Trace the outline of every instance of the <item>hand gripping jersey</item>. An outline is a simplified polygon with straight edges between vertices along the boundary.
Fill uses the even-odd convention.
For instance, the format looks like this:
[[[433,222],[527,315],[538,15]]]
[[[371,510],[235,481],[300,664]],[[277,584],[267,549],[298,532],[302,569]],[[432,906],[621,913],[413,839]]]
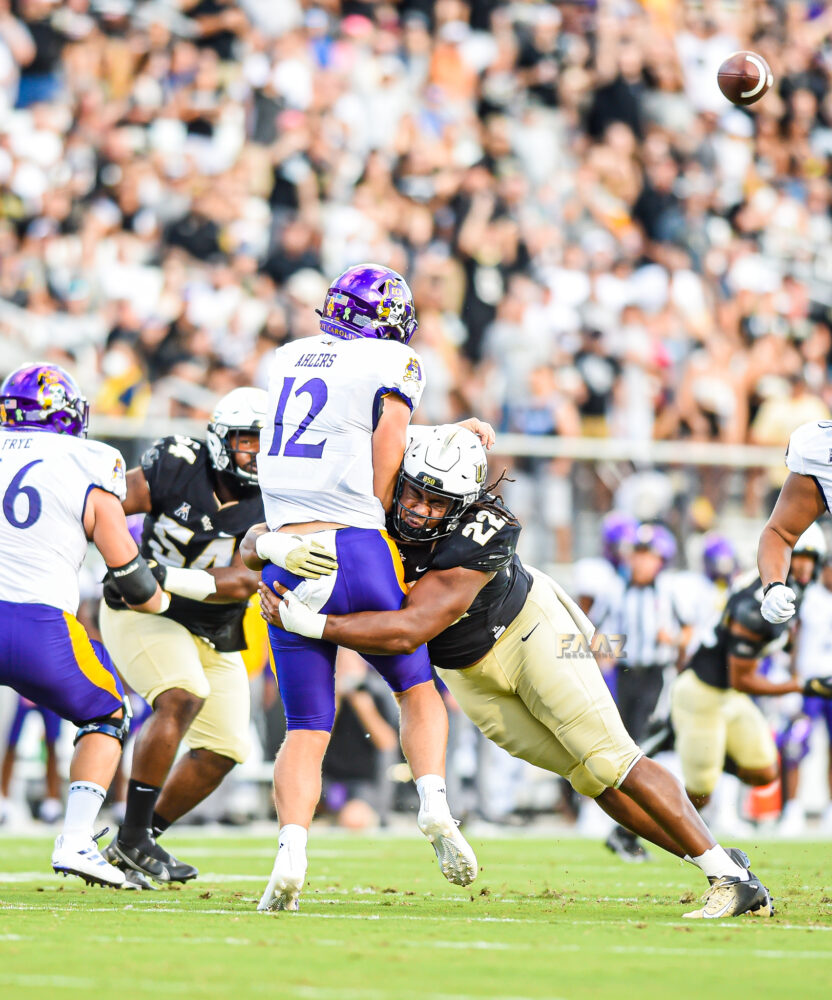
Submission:
[[[521,529],[500,499],[491,496],[488,510],[476,503],[466,511],[455,531],[433,543],[418,545],[399,544],[405,568],[405,581],[413,583],[430,570],[444,570],[458,567],[496,574],[481,590],[463,616],[427,644],[431,662],[438,667],[452,669],[467,667],[481,659],[494,645],[522,608],[531,588],[532,579],[514,552]]]
[[[372,435],[380,417],[382,396],[393,393],[401,397],[413,411],[418,405],[425,384],[421,360],[410,347],[395,341],[368,339],[346,341],[323,334],[286,344],[275,352],[269,383],[269,411],[274,417],[261,433],[261,449],[258,458],[258,474],[268,525],[273,530],[285,524],[320,520],[357,528],[384,529],[385,524],[383,507],[373,492]]]
[[[740,578],[729,597],[718,624],[700,643],[693,653],[687,665],[703,682],[717,688],[726,689],[730,687],[728,665],[729,654],[744,659],[759,659],[785,646],[789,638],[790,622],[773,624],[766,621],[761,614],[762,585],[759,576],[752,571]],[[730,626],[736,622],[756,635],[757,639],[730,634]],[[802,595],[801,589],[789,580],[798,597],[796,602],[799,608]]]
[[[812,477],[815,482],[828,511],[832,502],[832,421],[805,423],[792,433],[786,452],[786,465],[791,472]]]
[[[82,525],[88,493],[98,487],[114,494],[121,501],[126,495],[124,459],[116,449],[102,443],[74,436],[34,430],[0,428],[0,600],[14,603],[47,605],[75,615],[79,604],[79,572],[89,545]]]
[[[264,519],[262,501],[256,485],[241,491],[236,500],[221,505],[214,491],[214,470],[205,444],[187,437],[171,436],[156,441],[142,456],[141,465],[150,490],[151,511],[145,518],[140,549],[143,556],[162,565],[204,570],[229,566],[247,529]],[[191,632],[210,641],[219,652],[245,649],[242,622],[248,602],[206,603],[172,595],[171,605],[164,615],[181,624]],[[112,609],[124,608],[123,602],[106,587],[105,600]]]

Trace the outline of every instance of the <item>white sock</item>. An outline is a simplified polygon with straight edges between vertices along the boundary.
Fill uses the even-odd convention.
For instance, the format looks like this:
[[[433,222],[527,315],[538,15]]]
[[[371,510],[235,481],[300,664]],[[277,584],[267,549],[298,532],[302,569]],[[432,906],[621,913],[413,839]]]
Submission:
[[[435,808],[441,800],[447,808],[446,795],[446,785],[445,778],[439,775],[433,774],[426,774],[415,780],[416,788],[419,795],[422,808],[425,808],[429,797],[431,800],[431,806]]]
[[[92,839],[94,824],[106,795],[106,789],[96,783],[87,781],[77,781],[70,784],[63,830],[64,843],[87,843]]]
[[[287,824],[279,829],[279,849],[285,848],[294,851],[298,851],[305,852],[308,839],[308,830],[297,824]]]
[[[710,878],[718,878],[724,876],[737,877],[744,882],[749,879],[748,871],[735,863],[721,846],[717,844],[698,857],[686,858],[702,870],[705,875]]]

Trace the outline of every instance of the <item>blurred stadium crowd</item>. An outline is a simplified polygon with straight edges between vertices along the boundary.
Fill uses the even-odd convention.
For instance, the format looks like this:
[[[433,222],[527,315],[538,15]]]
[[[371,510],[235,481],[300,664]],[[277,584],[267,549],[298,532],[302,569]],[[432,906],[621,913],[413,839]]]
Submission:
[[[286,340],[315,333],[328,279],[359,260],[377,260],[405,273],[413,289],[421,326],[413,344],[425,360],[429,381],[417,419],[433,424],[476,412],[503,430],[527,434],[784,445],[796,425],[829,416],[832,398],[832,5],[800,2],[675,3],[670,0],[579,2],[465,0],[0,0],[0,375],[39,355],[75,372],[99,415],[207,418],[217,397],[238,385],[264,385],[269,352]],[[599,475],[583,486],[566,459],[516,461],[506,497],[526,523],[553,530],[552,558],[569,559],[576,511],[616,506],[673,521],[674,492],[704,499],[687,511],[687,527],[707,528],[731,489],[747,515],[759,517],[779,474],[728,477],[712,469],[681,485],[648,468],[624,481]],[[762,103],[744,111],[729,105],[716,88],[716,69],[728,53],[749,47],[765,55],[778,82]],[[355,732],[370,731],[380,755],[396,752],[391,727],[359,698]],[[495,749],[468,742],[465,774],[487,773],[474,759]]]
[[[263,357],[278,343],[313,331],[328,278],[353,262],[377,258],[407,274],[414,288],[421,326],[417,345],[431,374],[420,417],[436,423],[473,410],[523,433],[781,443],[792,423],[827,413],[832,279],[829,159],[832,149],[832,11],[822,4],[764,2],[732,5],[411,0],[395,2],[263,0],[0,0],[0,339],[4,370],[39,352],[74,367],[102,414],[207,416],[215,396],[238,384],[263,383]],[[751,111],[733,109],[717,91],[715,70],[725,55],[748,44],[766,56],[779,85]]]

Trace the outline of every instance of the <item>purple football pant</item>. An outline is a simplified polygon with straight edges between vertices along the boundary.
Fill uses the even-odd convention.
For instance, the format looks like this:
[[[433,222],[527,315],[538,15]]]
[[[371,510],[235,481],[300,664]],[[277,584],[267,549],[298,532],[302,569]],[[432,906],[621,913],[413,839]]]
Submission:
[[[339,566],[331,593],[320,610],[324,614],[346,614],[365,611],[399,610],[406,594],[401,559],[395,545],[385,532],[372,529],[344,528],[335,532],[336,552]],[[309,639],[269,625],[269,634],[279,688],[289,730],[296,729],[331,731],[335,714],[335,660],[338,646],[326,641]],[[394,692],[402,692],[418,684],[433,680],[427,648],[423,645],[413,653],[387,656],[370,654],[365,657]],[[262,570],[263,581],[273,589],[275,581],[292,590],[303,582],[300,578],[270,563]]]
[[[812,720],[824,719],[830,738],[832,738],[832,700],[813,696],[805,698],[803,708],[805,714]]]
[[[83,627],[74,616],[53,607],[39,604],[22,604],[0,601],[0,684],[8,685],[26,698],[79,725],[111,715],[120,709],[123,703],[123,688],[110,658],[100,643],[92,643]]]
[[[55,712],[36,704],[21,696],[18,700],[16,712],[11,725],[7,739],[7,746],[12,749],[18,745],[26,717],[32,712],[40,713],[44,726],[44,739],[47,744],[52,745],[56,743],[60,732],[61,718]]]

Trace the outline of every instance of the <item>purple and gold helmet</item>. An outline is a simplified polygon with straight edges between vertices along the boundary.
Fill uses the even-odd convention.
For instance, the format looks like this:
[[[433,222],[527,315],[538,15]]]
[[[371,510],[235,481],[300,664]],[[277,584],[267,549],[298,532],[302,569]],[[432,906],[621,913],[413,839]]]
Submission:
[[[0,388],[0,424],[12,428],[32,428],[81,437],[86,435],[89,412],[89,405],[76,382],[67,372],[57,365],[41,363],[21,366],[7,377]]]
[[[647,549],[659,555],[666,567],[675,557],[677,552],[677,544],[673,535],[667,527],[659,523],[643,523],[638,527],[633,547],[637,549]]]
[[[716,533],[709,533],[704,536],[702,549],[704,572],[711,581],[730,581],[739,566],[735,548],[728,538]]]
[[[602,524],[602,532],[603,554],[606,559],[616,566],[620,565],[626,553],[632,546],[635,540],[638,521],[629,514],[618,511],[611,511],[604,518]]]
[[[404,278],[392,269],[374,264],[363,264],[349,268],[336,278],[328,290],[321,316],[320,327],[323,332],[343,339],[370,338],[394,340],[407,344],[418,328],[412,294]]]

